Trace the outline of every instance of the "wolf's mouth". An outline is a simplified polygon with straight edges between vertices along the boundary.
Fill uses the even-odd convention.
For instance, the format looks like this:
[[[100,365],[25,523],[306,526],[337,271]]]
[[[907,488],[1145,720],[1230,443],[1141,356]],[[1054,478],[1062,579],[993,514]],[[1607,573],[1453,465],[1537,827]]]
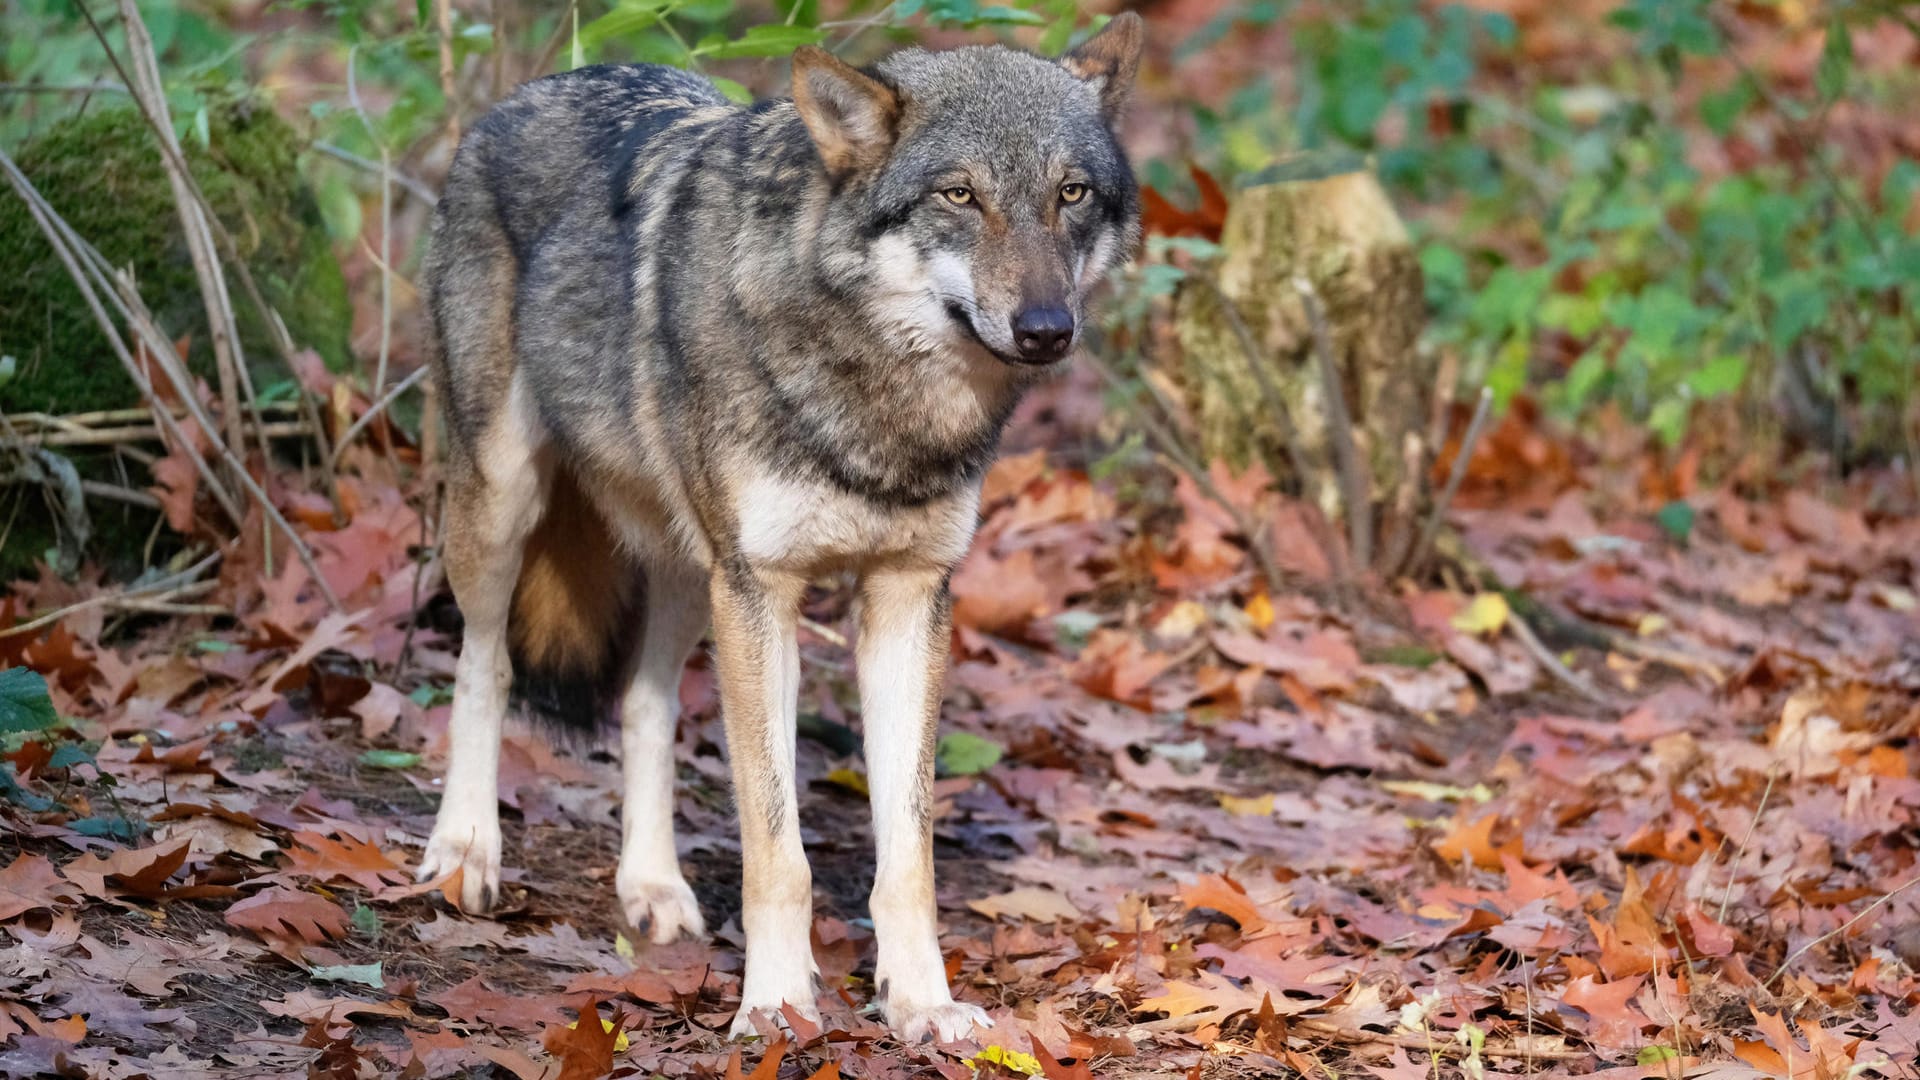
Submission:
[[[1063,357],[1059,355],[1030,359],[1004,352],[989,344],[979,333],[965,307],[958,302],[950,301],[946,305],[947,313],[975,342],[1002,362],[1016,367],[1049,367],[1059,362]]]

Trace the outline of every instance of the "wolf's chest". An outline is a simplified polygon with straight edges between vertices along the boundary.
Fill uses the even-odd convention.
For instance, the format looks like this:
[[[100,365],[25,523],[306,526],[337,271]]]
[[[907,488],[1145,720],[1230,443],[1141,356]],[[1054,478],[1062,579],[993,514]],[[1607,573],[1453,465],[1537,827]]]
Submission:
[[[937,567],[951,566],[965,556],[975,524],[978,494],[971,486],[942,499],[906,508],[884,507],[823,484],[804,483],[773,475],[759,475],[739,487],[734,513],[742,552],[751,562],[808,574],[840,569],[858,569],[879,561],[909,561]]]

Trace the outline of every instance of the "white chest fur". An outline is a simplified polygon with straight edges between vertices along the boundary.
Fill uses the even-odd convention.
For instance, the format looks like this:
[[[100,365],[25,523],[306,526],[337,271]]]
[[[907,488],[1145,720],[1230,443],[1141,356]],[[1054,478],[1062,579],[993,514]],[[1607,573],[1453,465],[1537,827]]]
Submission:
[[[743,554],[753,563],[807,574],[866,565],[873,562],[904,560],[939,568],[952,565],[964,557],[976,523],[978,490],[971,488],[917,507],[886,508],[826,485],[801,483],[769,474],[759,474],[740,487],[735,508]]]

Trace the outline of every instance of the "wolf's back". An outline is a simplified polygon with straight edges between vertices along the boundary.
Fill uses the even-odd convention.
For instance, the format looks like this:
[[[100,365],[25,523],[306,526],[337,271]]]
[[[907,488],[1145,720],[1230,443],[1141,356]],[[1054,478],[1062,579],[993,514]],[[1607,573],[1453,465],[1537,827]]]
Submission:
[[[631,253],[619,222],[632,163],[648,155],[653,137],[691,110],[728,104],[708,81],[675,68],[635,65],[588,67],[528,83],[477,121],[462,140],[438,206],[425,271],[435,342],[433,357],[448,419],[450,481],[457,497],[487,500],[487,435],[511,406],[516,381],[539,390],[537,408],[557,443],[546,512],[526,544],[509,625],[517,698],[561,727],[591,732],[608,716],[627,675],[641,599],[641,577],[568,463],[567,422],[609,411],[622,396],[614,382],[632,370]]]

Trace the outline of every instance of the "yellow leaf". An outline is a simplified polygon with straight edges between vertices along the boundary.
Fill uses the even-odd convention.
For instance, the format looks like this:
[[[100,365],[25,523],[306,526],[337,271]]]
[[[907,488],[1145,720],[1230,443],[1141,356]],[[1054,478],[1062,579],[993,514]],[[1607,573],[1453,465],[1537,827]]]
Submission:
[[[1256,629],[1264,631],[1270,627],[1275,620],[1276,614],[1269,596],[1264,592],[1256,594],[1245,606],[1244,612]]]
[[[616,1036],[614,1047],[615,1053],[627,1052],[630,1046],[630,1040],[622,1029]],[[614,1024],[603,1016],[600,1020],[604,1032],[614,1032]],[[569,1030],[576,1030],[578,1026],[578,1021],[566,1025]]]
[[[1009,1050],[996,1044],[988,1046],[967,1062],[969,1069],[977,1073],[980,1063],[997,1065],[1006,1070],[1029,1076],[1040,1076],[1043,1068],[1037,1058],[1027,1053]]]
[[[1207,612],[1203,606],[1191,600],[1185,600],[1174,605],[1156,624],[1153,629],[1154,635],[1164,641],[1175,641],[1190,638],[1207,624]]]
[[[825,778],[827,782],[835,784],[865,797],[870,796],[867,778],[859,770],[843,767],[832,770]]]
[[[1640,618],[1637,623],[1636,630],[1637,634],[1642,637],[1651,637],[1656,636],[1670,627],[1670,621],[1664,616],[1657,613],[1648,613]]]
[[[632,962],[635,958],[635,948],[623,933],[616,933],[615,948],[616,954],[622,959]]]
[[[1510,610],[1504,594],[1496,592],[1487,592],[1476,595],[1466,609],[1454,616],[1451,622],[1452,626],[1464,633],[1490,635],[1498,633],[1505,625],[1510,615]]]
[[[1231,815],[1263,817],[1271,816],[1274,810],[1275,796],[1271,793],[1255,797],[1239,797],[1222,794],[1217,797],[1221,807]]]

